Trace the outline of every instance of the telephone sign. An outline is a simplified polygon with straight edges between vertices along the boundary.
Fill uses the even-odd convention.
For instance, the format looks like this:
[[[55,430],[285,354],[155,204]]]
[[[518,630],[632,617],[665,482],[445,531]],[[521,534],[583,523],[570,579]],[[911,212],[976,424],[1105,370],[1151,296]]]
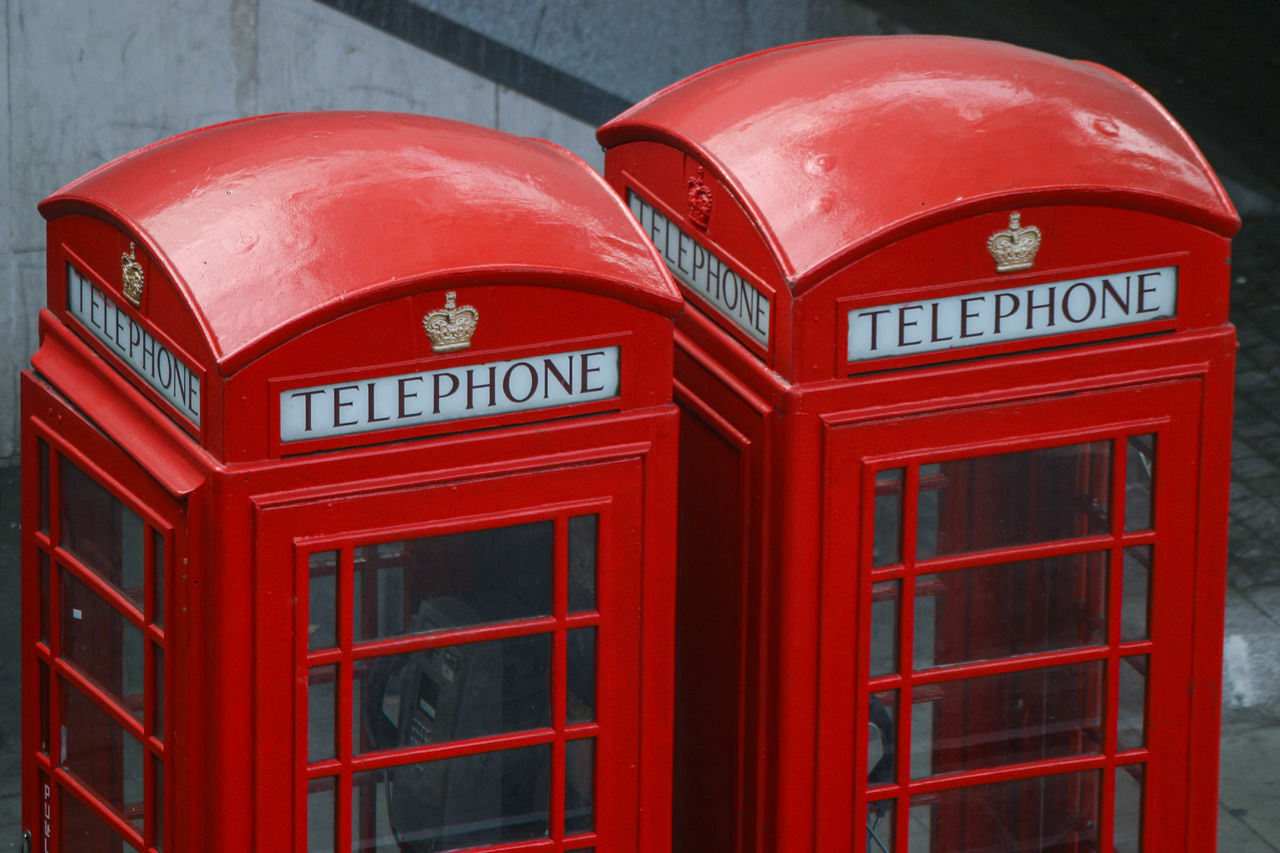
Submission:
[[[1240,223],[1202,155],[1151,97],[1109,70],[1003,44],[942,37],[841,38],[769,50],[724,63],[659,92],[600,128],[608,178],[680,284],[690,307],[677,321],[676,400],[682,410],[673,849],[682,853],[880,853],[1030,850],[1203,851],[1215,846],[1217,737],[1234,333],[1227,321],[1229,238]]]
[[[24,492],[23,824],[44,849],[66,853],[274,851],[650,851],[670,848],[670,757],[676,411],[671,400],[672,319],[683,303],[661,260],[623,204],[586,165],[551,145],[448,121],[377,112],[265,116],[194,131],[125,156],[79,179],[41,204],[48,223],[48,309],[41,314],[41,344],[22,380]]]

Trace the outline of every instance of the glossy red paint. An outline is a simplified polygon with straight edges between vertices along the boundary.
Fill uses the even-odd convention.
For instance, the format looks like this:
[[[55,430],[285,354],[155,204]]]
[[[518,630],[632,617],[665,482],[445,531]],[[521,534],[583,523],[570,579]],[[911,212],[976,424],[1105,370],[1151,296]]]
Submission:
[[[101,167],[48,199],[48,309],[41,314],[41,345],[23,379],[24,612],[43,615],[24,624],[23,826],[61,851],[138,850],[343,850],[370,842],[389,817],[403,835],[480,818],[465,807],[408,827],[416,810],[388,803],[387,779],[497,763],[525,769],[530,817],[504,815],[503,837],[471,835],[467,843],[535,850],[651,850],[669,847],[670,754],[676,411],[671,402],[672,318],[683,302],[652,247],[600,178],[555,146],[443,120],[371,112],[279,115],[225,124],[166,140]],[[432,737],[410,740],[411,727],[369,696],[409,677],[387,663],[432,667],[438,689],[482,648],[545,663],[529,672],[546,714]],[[479,318],[466,348],[439,352],[425,321],[451,304]],[[465,601],[478,554],[502,552],[534,574],[483,562],[493,600]],[[139,264],[145,286],[131,297],[123,287],[130,262]],[[492,775],[461,788],[478,797],[495,792]],[[466,553],[456,576],[428,568]]]
[[[631,205],[691,304],[677,322],[676,399],[682,410],[676,697],[674,851],[768,853],[996,849],[1137,849],[1198,852],[1215,844],[1218,704],[1234,333],[1227,321],[1229,238],[1240,224],[1221,186],[1186,135],[1148,94],[1109,70],[1002,44],[951,38],[906,36],[831,40],[769,50],[719,65],[659,92],[599,129],[609,182]],[[1041,235],[1034,259],[1001,272],[987,242],[1016,223]],[[1148,283],[1176,279],[1176,297],[1158,311]],[[1102,304],[1126,315],[1119,326],[1084,322]],[[1080,815],[1071,826],[1036,815]],[[1145,603],[1140,628],[1129,595]],[[993,325],[977,325],[985,304]]]

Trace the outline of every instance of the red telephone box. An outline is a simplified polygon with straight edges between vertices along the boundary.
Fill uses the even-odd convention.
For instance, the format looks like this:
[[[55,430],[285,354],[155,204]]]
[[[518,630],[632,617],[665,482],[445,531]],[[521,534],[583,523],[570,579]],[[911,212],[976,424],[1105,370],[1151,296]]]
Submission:
[[[769,853],[828,851],[1200,851],[1213,849],[1234,330],[1227,324],[1229,240],[1239,219],[1196,147],[1152,98],[1112,71],[1002,44],[940,37],[843,38],[770,50],[720,65],[661,91],[601,128],[608,181],[621,193],[679,281],[691,306],[677,323],[676,399],[682,409],[677,654],[674,850]]]
[[[672,318],[682,303],[653,248],[603,180],[555,146],[442,120],[386,113],[274,115],[200,130],[147,147],[88,174],[42,203],[48,226],[48,310],[41,314],[41,346],[23,380],[24,544],[24,824],[38,851],[414,851],[649,851],[669,847],[670,749],[676,415],[670,392]]]

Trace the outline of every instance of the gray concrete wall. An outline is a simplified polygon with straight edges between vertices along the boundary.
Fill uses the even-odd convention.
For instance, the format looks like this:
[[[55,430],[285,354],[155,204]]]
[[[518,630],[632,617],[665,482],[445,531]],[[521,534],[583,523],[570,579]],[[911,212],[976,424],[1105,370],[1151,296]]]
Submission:
[[[379,109],[431,114],[553,140],[600,168],[602,161],[592,127],[312,0],[114,0],[110,3],[79,0],[2,0],[6,61],[0,64],[0,136],[4,141],[0,177],[0,460],[18,452],[18,374],[36,347],[36,314],[44,303],[44,222],[35,208],[39,200],[101,163],[174,133],[242,116],[280,111],[326,109]]]

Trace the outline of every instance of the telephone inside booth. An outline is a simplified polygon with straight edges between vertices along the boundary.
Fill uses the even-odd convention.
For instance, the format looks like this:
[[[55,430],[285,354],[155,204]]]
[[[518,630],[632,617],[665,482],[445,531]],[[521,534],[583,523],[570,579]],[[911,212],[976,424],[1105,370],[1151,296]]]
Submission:
[[[354,749],[360,754],[480,740],[503,734],[548,730],[552,727],[553,631],[547,630],[556,610],[550,567],[554,558],[556,526],[551,520],[517,524],[354,547],[354,638],[356,642],[393,637],[441,637],[417,651],[362,657],[356,665],[353,689],[358,706]],[[355,773],[354,820],[357,850],[426,853],[547,837],[552,768],[550,744],[481,751]],[[565,713],[568,724],[594,721],[596,628],[584,627],[565,631]],[[565,610],[585,613],[595,608],[595,514],[568,518],[569,545]],[[565,831],[590,831],[593,820],[593,740],[576,738],[565,745]],[[333,552],[317,552],[312,559],[312,596],[323,599],[332,582]],[[312,624],[323,645],[333,635],[333,625]]]
[[[1158,437],[1154,431],[1130,430],[1125,434],[1052,441],[1004,452],[936,451],[872,467],[872,517],[869,698],[867,754],[867,850],[924,853],[1039,851],[1074,853],[1102,849],[1104,785],[1115,804],[1109,824],[1115,851],[1140,851],[1151,650],[1149,623]],[[1080,766],[1083,756],[1118,756],[1112,769]],[[908,800],[876,796],[894,786],[912,791]],[[949,778],[974,773],[973,783],[949,785]],[[997,779],[988,772],[1008,766],[1022,769]]]

